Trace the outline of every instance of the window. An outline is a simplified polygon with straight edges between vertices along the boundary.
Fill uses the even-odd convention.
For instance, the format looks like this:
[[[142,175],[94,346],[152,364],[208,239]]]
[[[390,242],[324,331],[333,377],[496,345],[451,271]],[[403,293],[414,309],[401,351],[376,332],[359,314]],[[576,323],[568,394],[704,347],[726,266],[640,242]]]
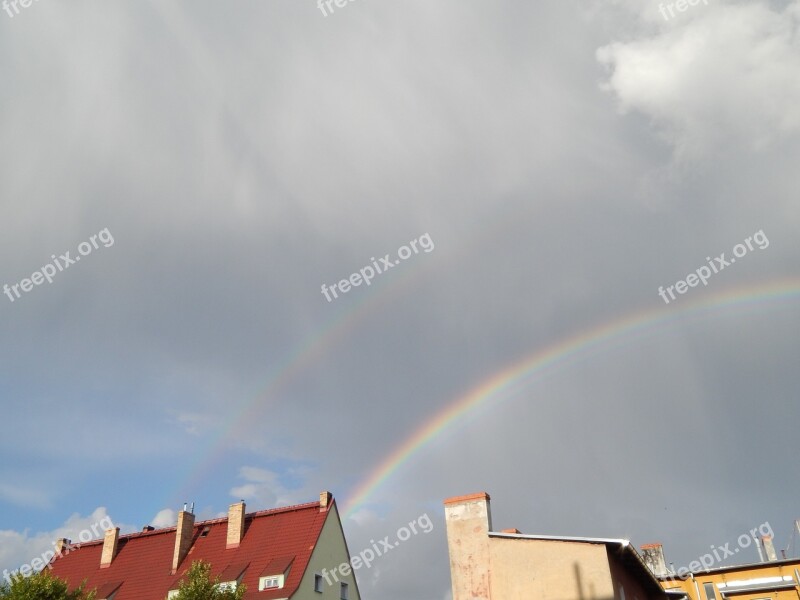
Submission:
[[[348,600],[349,598],[349,587],[347,583],[341,582],[340,599],[343,600]]]
[[[716,600],[715,586],[713,582],[708,582],[703,585],[705,593],[707,600]]]
[[[238,585],[238,581],[234,580],[235,581],[231,581],[221,582],[217,584],[216,588],[221,591],[235,591]]]
[[[259,589],[261,591],[268,589],[275,589],[282,588],[284,584],[284,575],[268,575],[260,578],[260,582]]]
[[[174,598],[178,595],[179,591],[180,590],[171,590],[168,592],[167,599],[168,600],[170,600]]]
[[[322,593],[323,589],[323,580],[322,575],[318,574],[315,574],[314,587],[314,591],[317,592]]]

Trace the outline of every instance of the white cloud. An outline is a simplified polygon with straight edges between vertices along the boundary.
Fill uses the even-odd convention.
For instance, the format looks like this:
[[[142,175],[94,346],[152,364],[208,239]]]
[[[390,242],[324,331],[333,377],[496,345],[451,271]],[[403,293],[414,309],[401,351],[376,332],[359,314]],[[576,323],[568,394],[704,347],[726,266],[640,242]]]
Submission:
[[[63,538],[71,539],[73,543],[84,542],[102,537],[106,528],[111,525],[118,526],[125,531],[133,531],[134,527],[114,522],[104,507],[99,507],[90,514],[84,517],[76,513],[70,516],[63,525],[51,531],[32,533],[28,531],[0,530],[0,569],[17,570],[21,565],[29,564],[38,557],[48,557],[48,551],[52,550],[56,540]]]
[[[784,137],[800,132],[800,40],[797,31],[800,24],[800,0],[795,0],[781,11],[773,10],[763,3],[698,5],[673,20],[655,19],[648,8],[649,31],[632,41],[612,43],[597,50],[597,59],[612,71],[604,87],[618,96],[622,111],[637,111],[651,118],[660,135],[674,146],[676,158],[699,158],[723,147],[744,146],[759,150]]]
[[[248,482],[229,490],[232,497],[248,501],[252,501],[261,509],[295,504],[301,501],[296,492],[291,491],[282,484],[277,473],[268,469],[246,466],[239,469],[239,476]]]
[[[155,517],[151,521],[151,527],[159,528],[173,527],[177,522],[177,516],[174,510],[166,508],[158,512]]]

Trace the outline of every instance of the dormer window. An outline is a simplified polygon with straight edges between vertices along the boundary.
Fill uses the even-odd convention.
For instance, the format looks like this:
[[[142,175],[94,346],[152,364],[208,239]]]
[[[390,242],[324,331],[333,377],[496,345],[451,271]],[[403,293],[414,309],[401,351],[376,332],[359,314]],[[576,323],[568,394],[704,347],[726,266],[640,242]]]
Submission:
[[[262,591],[272,589],[279,589],[284,587],[285,580],[285,576],[282,574],[278,575],[273,575],[261,577],[259,583],[259,591]]]
[[[230,565],[223,570],[219,577],[220,581],[217,585],[217,589],[221,591],[227,591],[225,590],[235,591],[242,580],[245,571],[249,564],[236,564]]]
[[[294,557],[279,557],[271,560],[266,566],[259,577],[259,591],[263,591],[279,589],[284,587],[289,574]]]

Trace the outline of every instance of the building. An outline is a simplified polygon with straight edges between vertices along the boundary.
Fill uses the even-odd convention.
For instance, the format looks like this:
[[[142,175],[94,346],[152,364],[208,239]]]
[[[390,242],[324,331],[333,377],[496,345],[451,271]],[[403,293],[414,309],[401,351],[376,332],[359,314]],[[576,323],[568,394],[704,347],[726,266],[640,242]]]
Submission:
[[[759,553],[765,562],[694,570],[680,569],[676,573],[667,568],[662,544],[649,544],[642,547],[647,562],[662,585],[675,598],[686,598],[690,600],[798,600],[800,596],[800,559],[777,559],[771,536],[762,536],[759,540]]]
[[[220,576],[220,585],[235,587],[243,584],[247,585],[246,600],[361,600],[353,572],[333,571],[343,563],[349,563],[349,554],[335,501],[329,492],[322,492],[319,501],[246,514],[244,501],[231,505],[226,518],[195,522],[194,513],[185,510],[179,513],[177,526],[163,529],[144,528],[142,532],[121,536],[118,528],[106,530],[105,539],[82,544],[68,552],[60,552],[69,545],[69,540],[58,540],[59,554],[51,561],[52,573],[68,582],[72,590],[85,580],[89,589],[97,589],[97,600],[164,600],[176,594],[180,582],[193,562],[201,560],[212,564],[212,577]]]
[[[493,532],[489,494],[480,493],[444,500],[453,600],[664,600],[669,597],[634,547],[627,540],[526,535],[513,528]]]

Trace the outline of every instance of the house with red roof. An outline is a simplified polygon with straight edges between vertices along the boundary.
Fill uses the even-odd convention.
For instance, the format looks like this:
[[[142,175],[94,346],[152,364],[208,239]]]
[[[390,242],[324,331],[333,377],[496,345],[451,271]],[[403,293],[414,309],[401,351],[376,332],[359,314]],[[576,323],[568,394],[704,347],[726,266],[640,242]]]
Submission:
[[[141,532],[121,536],[119,528],[107,529],[104,539],[72,546],[68,540],[59,540],[57,547],[59,552],[50,563],[52,574],[67,581],[72,590],[86,580],[87,589],[97,589],[97,600],[165,600],[175,595],[191,564],[201,560],[211,564],[211,574],[227,587],[247,586],[246,600],[360,600],[357,582],[351,570],[335,568],[351,561],[335,501],[329,492],[322,492],[318,501],[246,514],[244,501],[231,505],[226,518],[195,522],[195,514],[186,510],[179,512],[177,527],[157,529],[148,526]]]

